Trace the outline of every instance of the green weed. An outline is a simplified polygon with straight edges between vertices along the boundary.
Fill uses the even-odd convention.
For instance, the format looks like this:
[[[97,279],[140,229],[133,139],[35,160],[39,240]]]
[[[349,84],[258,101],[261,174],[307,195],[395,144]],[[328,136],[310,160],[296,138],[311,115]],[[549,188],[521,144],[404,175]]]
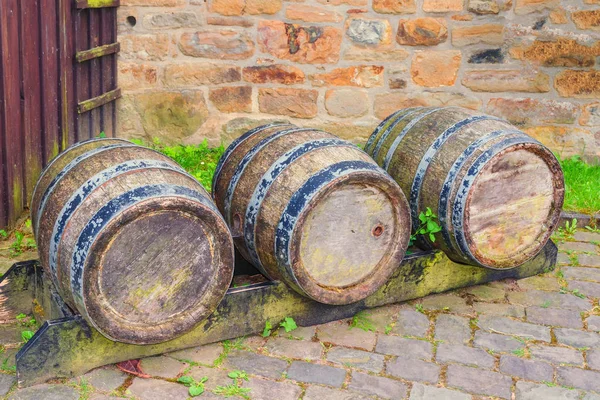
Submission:
[[[565,181],[565,200],[563,208],[569,211],[574,211],[581,212],[592,215],[600,211],[600,196],[598,196],[598,188],[600,185],[600,164],[589,164],[582,160],[580,156],[573,156],[568,158],[560,160],[564,175]]]
[[[415,308],[416,311],[424,314],[425,313],[424,308],[422,304],[417,304],[416,303]]]
[[[234,384],[231,384],[226,386],[217,386],[214,391],[215,394],[226,397],[241,397],[245,399],[249,399],[250,397],[248,395],[252,389],[248,388],[243,388],[238,386]]]
[[[373,323],[370,319],[368,313],[364,311],[361,311],[354,315],[350,323],[350,329],[357,328],[366,331],[375,331],[376,329]]]
[[[292,317],[285,317],[283,321],[280,323],[280,327],[284,328],[286,332],[287,333],[288,333],[296,329],[297,329],[297,325]]]
[[[135,143],[148,146],[162,153],[171,158],[197,179],[207,190],[211,190],[213,176],[219,159],[225,151],[225,146],[213,147],[209,147],[207,140],[205,140],[197,146],[189,145],[181,145],[167,146],[155,138],[151,144],[145,143],[140,140],[131,140]]]
[[[204,384],[209,378],[205,376],[198,381],[192,377],[187,375],[185,375],[177,379],[177,382],[181,383],[188,388],[188,392],[191,397],[195,397],[201,395],[205,390]]]
[[[514,350],[511,352],[519,357],[524,357],[525,355],[525,349],[521,348],[519,349]]]
[[[265,323],[265,326],[263,331],[261,335],[262,337],[266,337],[270,336],[273,328],[271,323],[267,320]]]
[[[435,242],[435,233],[441,232],[441,227],[435,220],[437,219],[437,215],[432,212],[431,208],[427,207],[425,212],[421,212],[419,215],[420,225],[411,236],[410,239],[409,246],[413,245],[417,238],[417,235],[427,235],[432,242]]]

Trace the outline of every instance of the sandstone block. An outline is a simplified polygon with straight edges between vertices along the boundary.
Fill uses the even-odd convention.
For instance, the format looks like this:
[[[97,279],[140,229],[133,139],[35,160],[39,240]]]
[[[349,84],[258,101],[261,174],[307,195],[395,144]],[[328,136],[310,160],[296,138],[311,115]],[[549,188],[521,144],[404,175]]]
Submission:
[[[297,4],[291,4],[286,9],[286,19],[299,20],[309,22],[339,22],[343,20],[343,16],[339,13],[335,11],[332,11],[326,8],[318,7],[313,5]]]
[[[317,64],[332,63],[336,63],[339,59],[342,37],[341,31],[337,28],[325,26],[303,26],[276,21],[264,20],[259,23],[258,30],[258,43],[261,51],[268,53],[278,58],[300,63],[313,63]]]
[[[546,73],[527,70],[473,70],[465,72],[462,84],[474,91],[483,92],[547,92],[550,90],[549,77]]]
[[[596,9],[597,10],[587,10],[575,11],[571,13],[571,17],[578,29],[600,30],[600,10]]]
[[[416,51],[413,57],[411,68],[411,73],[413,81],[421,86],[430,87],[453,86],[456,80],[461,61],[461,52],[456,50],[444,50],[442,51]]]
[[[486,24],[482,25],[469,26],[461,27],[457,27],[452,30],[452,44],[455,46],[463,46],[481,43],[495,45],[502,44],[504,40],[504,26],[499,24]]]
[[[369,108],[368,103],[368,95],[365,91],[346,89],[341,89],[337,90],[328,90],[325,95],[325,107],[330,115],[346,118],[349,117],[359,117],[366,114]]]
[[[203,63],[184,63],[182,64],[170,64],[165,67],[165,84],[170,87],[193,86],[197,86],[211,84],[219,84],[241,81],[241,75],[240,68],[236,66],[230,65]]]
[[[389,21],[385,20],[381,20],[356,18],[351,18],[346,21],[346,35],[351,39],[354,44],[361,46],[375,46],[389,44],[391,43],[392,30]]]
[[[132,60],[161,61],[167,58],[169,54],[169,49],[171,40],[169,34],[146,34],[144,35],[124,35],[119,38],[121,49],[119,55],[123,60]]]
[[[373,0],[373,10],[378,13],[393,14],[412,14],[416,12],[416,5],[415,0]]]
[[[498,116],[506,119],[513,124],[518,125],[526,125],[544,123],[549,123],[570,124],[574,122],[577,111],[577,106],[573,103],[544,99],[520,98],[491,98],[487,105],[487,112],[492,115]]]
[[[600,43],[597,43],[592,46],[583,45],[572,39],[560,38],[555,41],[543,41],[537,40],[527,47],[523,46],[513,47],[510,51],[511,56],[516,59],[532,61],[538,64],[546,66],[565,67],[589,67],[594,65],[596,57],[600,56]]]
[[[158,69],[156,66],[136,63],[118,62],[119,72],[118,71],[119,85],[123,90],[134,90],[155,87],[157,82],[157,73]]]
[[[402,45],[419,46],[423,45],[428,46],[436,45],[443,42],[447,39],[448,35],[447,25],[444,19],[426,17],[408,20],[402,18],[399,22],[396,39],[398,43]]]
[[[516,0],[515,9],[515,14],[527,14],[539,11],[546,9],[554,9],[560,5],[560,0]]]
[[[276,83],[289,85],[299,83],[303,83],[305,76],[303,71],[296,67],[285,65],[261,65],[259,66],[244,67],[242,72],[244,80],[253,83]]]
[[[213,104],[219,111],[228,113],[243,112],[252,112],[252,99],[251,101],[252,89],[250,86],[235,86],[233,87],[225,87],[213,89],[210,89],[209,98]]]
[[[560,96],[565,97],[588,98],[600,98],[600,70],[565,70],[558,73],[555,78],[554,85]]]
[[[318,92],[314,90],[283,88],[260,88],[258,98],[260,111],[266,113],[280,115],[286,115],[299,118],[311,118],[317,115],[317,104]]]
[[[186,33],[182,34],[179,44],[180,50],[186,55],[194,57],[235,60],[245,59],[250,57],[254,52],[254,42],[247,34],[231,31],[216,31],[214,32],[204,32]]]
[[[282,0],[212,0],[210,7],[211,11],[222,15],[233,16],[237,16],[245,14],[255,15],[258,14],[276,14],[282,7]]]
[[[380,66],[352,66],[354,67],[342,68],[338,68],[326,73],[310,75],[310,78],[314,86],[351,86],[364,87],[368,88],[373,87],[382,86],[384,77],[384,67]]]
[[[423,5],[423,11],[428,12],[438,13],[442,13],[456,11],[463,11],[463,0],[424,0]]]

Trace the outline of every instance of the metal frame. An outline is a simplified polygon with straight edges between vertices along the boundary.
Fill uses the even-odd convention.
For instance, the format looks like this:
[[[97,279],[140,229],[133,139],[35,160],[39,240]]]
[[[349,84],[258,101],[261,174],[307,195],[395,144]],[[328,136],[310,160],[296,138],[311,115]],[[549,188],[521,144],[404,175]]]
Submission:
[[[454,263],[438,250],[407,255],[394,274],[376,293],[357,303],[341,306],[335,306],[318,303],[300,295],[282,283],[275,281],[230,288],[214,313],[188,333],[170,341],[153,345],[135,345],[111,341],[103,336],[64,304],[49,279],[44,279],[43,269],[37,261],[17,263],[0,280],[2,291],[15,300],[6,304],[22,305],[26,298],[32,299],[33,313],[43,324],[30,341],[24,345],[16,355],[17,377],[20,386],[28,386],[44,382],[50,379],[77,376],[97,367],[122,361],[155,355],[262,332],[266,319],[275,324],[287,317],[293,317],[299,326],[308,326],[351,317],[359,311],[384,305],[413,299],[458,288],[509,278],[524,278],[552,270],[556,264],[557,248],[550,240],[539,255],[522,266],[507,270],[495,270]],[[238,274],[249,267],[241,265],[237,267]]]

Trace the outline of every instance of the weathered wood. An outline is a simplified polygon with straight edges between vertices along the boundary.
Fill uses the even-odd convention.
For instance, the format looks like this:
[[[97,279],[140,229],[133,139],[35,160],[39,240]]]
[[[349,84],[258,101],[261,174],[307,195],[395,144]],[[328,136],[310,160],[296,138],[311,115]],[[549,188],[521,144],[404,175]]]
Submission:
[[[80,102],[78,106],[78,112],[81,114],[95,109],[99,107],[115,100],[121,97],[121,88],[116,89],[111,91],[103,94],[94,98]],[[98,132],[98,129],[93,130]]]
[[[97,58],[116,53],[120,51],[120,43],[113,43],[107,45],[99,46],[89,50],[79,52],[76,54],[76,58],[77,62],[84,62],[92,59]]]
[[[120,7],[120,0],[76,0],[76,6],[78,9],[101,8],[116,7]]]
[[[388,278],[404,255],[409,238],[410,224],[406,199],[397,185],[359,148],[330,134],[312,129],[303,129],[287,124],[260,127],[247,133],[229,147],[218,165],[214,180],[214,199],[230,226],[240,253],[270,278],[284,281],[297,291],[317,301],[329,304],[348,304],[364,298],[375,291]]]
[[[204,188],[173,161],[156,151],[120,139],[97,139],[81,143],[62,153],[42,173],[32,200],[32,222],[42,264],[66,303],[81,314],[104,335],[114,340],[138,344],[155,343],[171,339],[187,331],[212,312],[225,293],[233,274],[233,243],[228,228]]]
[[[100,334],[80,316],[69,316],[59,319],[52,319],[68,314],[61,305],[51,301],[37,301],[52,306],[43,325],[16,356],[17,376],[20,387],[41,383],[53,378],[79,376],[94,368],[130,359],[141,358],[262,332],[266,320],[275,325],[286,317],[292,317],[301,326],[308,326],[351,317],[360,311],[388,304],[415,299],[431,294],[507,278],[523,278],[553,270],[556,260],[557,250],[552,241],[548,243],[539,255],[518,268],[507,270],[495,270],[458,264],[451,261],[440,251],[419,253],[406,256],[389,280],[372,295],[356,303],[340,306],[322,304],[299,295],[281,282],[271,282],[255,284],[246,287],[230,288],[213,315],[186,334],[176,339],[156,345],[144,346],[112,342]],[[3,278],[2,285],[16,272],[14,266]],[[48,288],[43,286],[36,292],[49,294]],[[29,264],[30,269],[35,268],[35,262]]]
[[[413,227],[418,227],[418,215],[429,206],[438,216],[443,231],[435,235],[435,242],[422,237],[418,244],[424,248],[441,248],[455,261],[492,268],[512,268],[522,264],[540,251],[557,225],[564,196],[563,176],[558,162],[550,150],[509,124],[495,117],[483,115],[459,108],[410,108],[393,114],[381,123],[370,138],[365,149],[394,178],[409,197]]]

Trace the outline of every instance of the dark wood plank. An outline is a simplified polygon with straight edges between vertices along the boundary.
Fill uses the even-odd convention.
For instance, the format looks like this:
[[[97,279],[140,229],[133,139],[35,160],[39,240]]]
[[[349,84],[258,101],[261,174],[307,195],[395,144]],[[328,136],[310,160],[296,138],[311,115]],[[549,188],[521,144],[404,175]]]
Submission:
[[[97,97],[84,101],[79,103],[79,113],[82,114],[98,108],[121,97],[121,90],[122,89],[118,88],[114,90]]]
[[[115,63],[117,55],[114,53],[100,58],[100,66],[102,73],[102,92],[105,93],[116,89],[116,76]],[[115,19],[116,13],[116,9],[112,8],[106,8],[101,10],[101,41],[105,46],[109,43],[113,43],[117,40],[113,34],[113,30],[116,23]],[[115,102],[109,102],[102,107],[102,129],[107,137],[114,137],[114,122],[113,117],[116,105]]]
[[[88,34],[89,38],[89,48],[94,48],[100,46],[101,15],[102,9],[98,8],[91,8],[87,10],[90,16],[90,22]],[[89,60],[90,67],[89,74],[91,95],[90,98],[95,98],[100,96],[104,93],[102,90],[102,73],[100,60],[96,58]],[[95,108],[90,111],[91,119],[91,129],[88,138],[98,137],[102,131],[102,110]]]
[[[113,44],[104,45],[85,51],[79,52],[76,54],[76,58],[77,62],[83,62],[108,55],[116,53],[120,51],[120,43],[111,43]]]
[[[19,27],[19,5],[18,0],[3,0],[5,6],[0,23],[3,43],[2,62],[5,67],[2,74],[4,93],[4,125],[6,134],[4,143],[6,166],[6,175],[8,194],[8,211],[7,215],[9,223],[14,222],[20,215],[24,207],[23,194],[24,183],[22,169],[23,157],[22,144],[21,88],[20,42]]]
[[[5,115],[5,109],[6,105],[5,96],[4,81],[2,78],[5,74],[4,72],[6,69],[4,58],[1,56],[8,51],[6,44],[5,35],[2,28],[0,30],[0,227],[6,227],[8,224],[8,194],[9,192],[6,178],[7,168],[5,143],[7,134],[6,130]],[[7,7],[5,3],[0,1],[0,21],[5,20],[6,9]]]
[[[75,39],[75,52],[87,50],[90,48],[88,32],[89,32],[89,9],[76,10]],[[77,89],[76,100],[77,104],[93,97],[90,90],[90,63],[78,63],[74,66],[76,73],[76,91]],[[77,112],[77,142],[90,137],[91,125],[91,114],[87,113],[82,114]]]
[[[76,0],[76,7],[79,9],[99,8],[112,7],[120,7],[120,0]]]
[[[21,3],[20,33],[22,38],[27,38],[27,45],[21,46],[22,86],[23,101],[22,105],[24,152],[23,175],[25,179],[25,197],[28,205],[33,189],[43,166],[42,112],[42,96],[40,76],[40,59],[41,55],[40,30],[38,15],[40,8],[40,0],[31,0]]]
[[[76,141],[75,119],[77,118],[77,106],[75,96],[74,69],[73,54],[75,53],[74,42],[74,27],[72,2],[68,0],[60,0],[61,4],[59,13],[61,30],[60,47],[60,67],[62,78],[61,82],[62,102],[61,112],[62,118],[62,126],[63,150]]]
[[[57,5],[56,0],[40,0],[40,24],[41,46],[42,53],[40,71],[40,79],[42,86],[42,121],[44,141],[44,147],[43,151],[44,157],[44,164],[56,156],[60,149],[59,130],[59,114],[58,110],[59,104],[59,83],[58,66],[57,62],[58,56],[58,27],[56,19],[57,13]]]

